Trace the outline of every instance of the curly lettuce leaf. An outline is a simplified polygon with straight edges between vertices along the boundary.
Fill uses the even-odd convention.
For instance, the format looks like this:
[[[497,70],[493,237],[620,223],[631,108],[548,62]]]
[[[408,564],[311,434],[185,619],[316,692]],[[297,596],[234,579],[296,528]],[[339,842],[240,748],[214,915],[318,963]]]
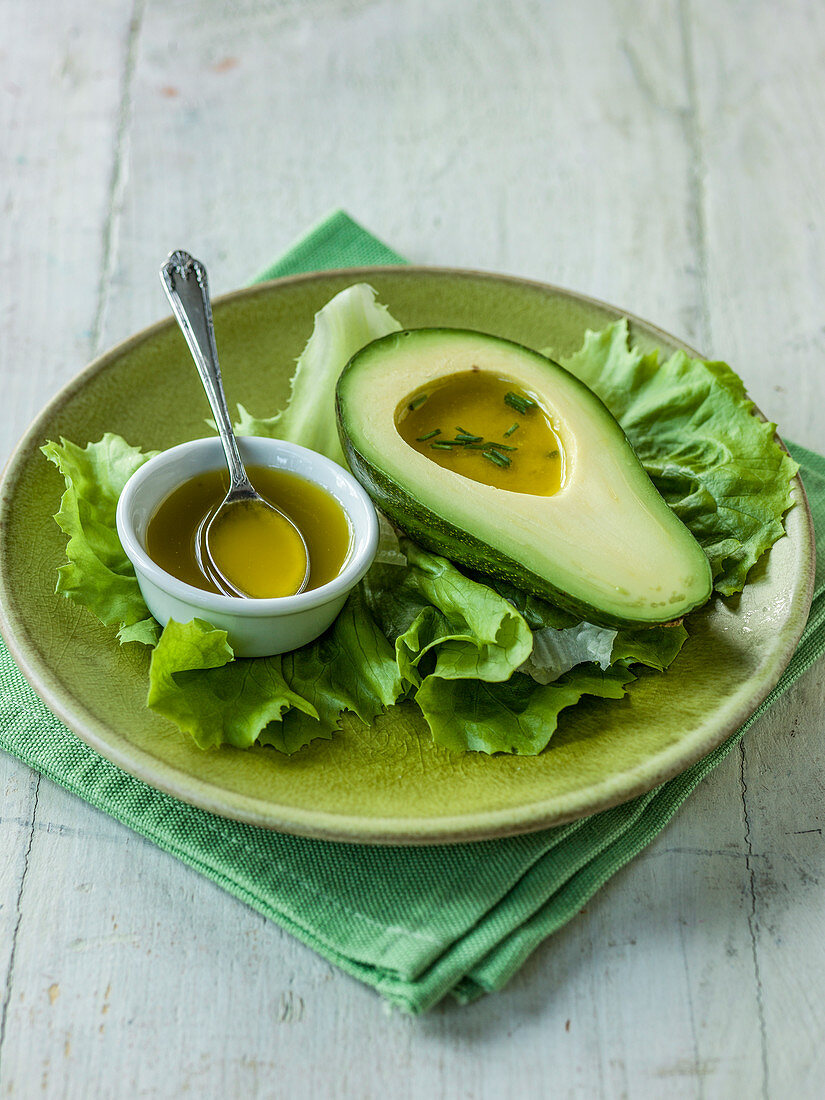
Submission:
[[[682,622],[668,625],[635,630],[620,630],[615,639],[611,655],[611,662],[623,662],[631,664],[641,664],[658,671],[665,671],[674,660],[690,635]]]
[[[151,645],[158,639],[159,627],[146,608],[133,568],[121,546],[116,532],[115,519],[118,498],[129,477],[156,452],[144,453],[118,436],[106,433],[101,440],[82,448],[67,440],[46,443],[40,450],[63,474],[66,485],[55,520],[68,539],[66,550],[68,562],[58,568],[57,592],[92,611],[104,625],[118,625],[120,642],[137,641]]]
[[[533,651],[520,669],[542,683],[547,683],[580,664],[593,662],[604,668],[616,661],[642,664],[663,672],[675,659],[688,637],[688,633],[682,622],[648,628],[611,630],[576,620],[575,616],[538,597],[526,593],[505,581],[496,579],[489,581],[501,595],[520,611],[533,632]]]
[[[242,405],[238,405],[239,418],[234,430],[240,435],[272,437],[294,442],[323,454],[342,465],[346,464],[339,440],[335,408],[335,389],[338,377],[349,359],[365,345],[380,337],[401,330],[402,326],[391,316],[387,307],[375,301],[376,293],[369,285],[361,283],[346,288],[334,297],[316,314],[313,333],[299,359],[292,379],[290,397],[285,409],[270,417],[260,418],[252,416]]]
[[[588,332],[579,351],[558,361],[597,393],[618,420],[659,492],[696,538],[710,559],[716,590],[725,596],[741,591],[750,568],[783,533],[783,516],[791,505],[790,480],[799,467],[775,440],[775,424],[758,419],[740,378],[724,363],[693,359],[679,351],[662,363],[658,352],[645,354],[629,346],[627,321],[623,319],[598,332]]]
[[[367,590],[372,607],[386,635],[394,639],[397,663],[402,677],[407,684],[417,688],[435,661],[456,679],[506,680],[527,657],[532,647],[532,635],[523,616],[494,590],[465,576],[448,559],[430,553],[404,538],[400,543],[408,567],[380,566]]]
[[[354,712],[365,723],[369,723],[385,708],[395,703],[402,694],[403,684],[391,645],[370,614],[359,586],[352,594],[331,627],[316,641],[282,657],[284,677],[291,687],[310,703],[315,713],[314,721],[306,712],[295,710],[285,715],[280,733],[292,742],[302,742],[320,734],[313,732],[320,722],[325,736],[332,736],[344,711]],[[262,742],[272,744],[271,731],[263,731]]]
[[[235,660],[225,631],[216,629],[203,620],[197,619],[183,625],[170,619],[152,653],[149,676],[148,707],[172,721],[182,730],[190,734],[201,749],[227,744],[242,749],[252,745],[267,725],[280,722],[285,711],[293,707],[316,718],[317,713],[311,703],[292,690],[283,676],[280,657]]]
[[[637,630],[612,630],[577,621],[575,616],[502,580],[489,581],[505,599],[521,612],[533,633],[533,650],[521,669],[542,684],[550,683],[557,676],[578,665],[593,662],[605,669],[605,658],[610,644],[608,664],[618,661],[644,665],[662,672],[672,664],[689,635],[682,623],[671,623],[665,626],[642,627]]]
[[[572,670],[554,682],[543,687],[528,676],[516,672],[507,682],[459,681],[430,676],[421,684],[416,697],[436,742],[454,751],[473,750],[488,753],[503,752],[522,755],[535,755],[546,747],[557,727],[559,713],[565,708],[579,702],[584,694],[617,700],[625,694],[627,684],[636,678],[623,663],[618,663],[605,670],[587,665]]]
[[[577,621],[570,615],[501,581],[484,583],[459,571],[452,563],[403,538],[397,546],[407,557],[398,564],[376,565],[367,577],[366,594],[384,632],[394,640],[398,666],[437,743],[456,751],[535,753],[545,748],[555,729],[560,711],[586,694],[619,699],[634,677],[628,666],[639,662],[663,671],[675,657],[688,635],[681,625],[638,631],[612,631]],[[397,551],[385,545],[382,556],[386,562],[396,562]]]
[[[343,711],[352,711],[367,723],[399,697],[403,687],[390,644],[374,622],[359,592],[354,592],[332,626],[315,642],[282,656],[235,660],[226,632],[198,619],[185,624],[169,621],[151,656],[147,705],[190,735],[201,749],[213,748],[225,744],[244,749],[257,742],[290,754],[317,738],[330,738],[339,725]]]
[[[603,670],[610,667],[617,631],[584,622],[562,629],[547,627],[533,633],[533,648],[527,660],[519,667],[519,671],[528,675],[541,684],[549,684],[579,665],[587,663],[595,663]]]
[[[618,662],[641,664],[659,671],[666,670],[677,656],[688,637],[688,633],[682,623],[636,630],[610,630],[582,621],[574,626],[560,629],[546,627],[533,632],[533,649],[528,659],[518,670],[525,672],[541,684],[551,683],[569,671],[581,665],[592,663],[604,670]]]

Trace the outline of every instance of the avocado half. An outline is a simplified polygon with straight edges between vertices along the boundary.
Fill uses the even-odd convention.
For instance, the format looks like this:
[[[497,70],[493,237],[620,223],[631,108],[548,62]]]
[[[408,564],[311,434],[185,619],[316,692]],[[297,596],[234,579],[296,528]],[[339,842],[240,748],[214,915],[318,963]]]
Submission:
[[[342,445],[353,473],[393,524],[425,547],[480,572],[506,580],[593,623],[614,627],[635,627],[666,623],[680,618],[709,599],[713,587],[709,562],[698,543],[657,492],[615,418],[593,392],[557,363],[519,344],[477,332],[453,329],[417,329],[390,334],[366,346],[351,359],[338,380],[336,406]],[[413,392],[465,370],[491,371],[533,395],[544,409],[563,447],[566,474],[561,488],[554,495],[538,496],[492,487],[439,466],[405,442],[396,426],[396,413]]]

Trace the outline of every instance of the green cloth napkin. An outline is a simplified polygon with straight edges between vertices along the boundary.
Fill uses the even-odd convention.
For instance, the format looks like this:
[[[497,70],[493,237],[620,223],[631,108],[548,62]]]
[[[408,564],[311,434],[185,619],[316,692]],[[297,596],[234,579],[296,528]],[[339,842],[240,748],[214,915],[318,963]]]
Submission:
[[[371,986],[391,1002],[413,1013],[426,1010],[450,993],[463,1003],[503,986],[541,941],[570,920],[602,885],[659,833],[702,778],[727,755],[752,723],[825,651],[825,555],[822,551],[811,615],[797,650],[783,677],[754,716],[730,739],[691,769],[641,798],[568,825],[520,837],[462,845],[400,849],[346,845],[284,835],[213,816],[154,790],[97,755],[54,717],[28,685],[3,647],[0,651],[0,745],[32,767],[158,844],[300,938],[330,961]],[[260,278],[320,268],[404,262],[340,211],[318,226]],[[793,446],[811,504],[820,548],[825,547],[825,458]]]
[[[334,212],[311,229],[280,258],[256,276],[254,283],[291,275],[350,267],[406,264],[406,260],[368,232],[341,210]]]

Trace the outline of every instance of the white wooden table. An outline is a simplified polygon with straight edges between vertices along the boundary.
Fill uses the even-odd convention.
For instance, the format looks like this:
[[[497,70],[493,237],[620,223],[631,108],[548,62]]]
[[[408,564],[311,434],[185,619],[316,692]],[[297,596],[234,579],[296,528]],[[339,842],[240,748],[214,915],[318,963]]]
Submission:
[[[413,261],[510,272],[573,287],[649,318],[739,369],[756,401],[792,440],[825,448],[825,9],[814,0],[622,0],[188,0],[0,0],[0,446],[3,458],[45,401],[98,352],[166,313],[155,271],[166,250],[183,245],[209,262],[215,293],[239,286],[330,208],[341,205]],[[419,1021],[386,1012],[377,997],[195,873],[8,757],[0,757],[0,1096],[413,1097],[819,1097],[825,1094],[825,705],[822,664],[799,682],[702,786],[664,834],[600,893],[583,914],[543,946],[505,991],[468,1008],[447,1004]]]

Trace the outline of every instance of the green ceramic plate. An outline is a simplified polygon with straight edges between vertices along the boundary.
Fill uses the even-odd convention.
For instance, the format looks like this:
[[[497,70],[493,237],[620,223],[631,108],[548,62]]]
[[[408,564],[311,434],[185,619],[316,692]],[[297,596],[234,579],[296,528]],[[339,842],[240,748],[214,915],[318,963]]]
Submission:
[[[809,515],[800,483],[784,537],[758,565],[741,598],[713,603],[690,619],[690,640],[668,674],[641,676],[624,702],[587,701],[565,712],[548,750],[534,758],[449,753],[433,745],[413,707],[394,708],[369,728],[348,719],[336,739],[316,742],[290,758],[268,749],[200,751],[173,727],[144,708],[149,654],[141,645],[118,646],[114,633],[54,592],[55,570],[64,557],[64,540],[52,519],[63,487],[57,471],[38,452],[44,440],[62,435],[83,444],[110,430],[145,448],[163,448],[205,434],[206,403],[181,335],[170,320],[147,329],[95,361],[54,399],[33,424],[12,458],[3,480],[0,519],[0,599],[2,631],[21,669],[51,709],[84,740],[120,767],[159,789],[218,814],[285,831],[358,842],[432,843],[500,836],[557,824],[622,802],[663,782],[705,755],[740,725],[774,686],[794,650],[809,608],[812,580],[812,535]],[[599,328],[621,314],[611,307],[553,287],[485,274],[414,268],[371,269],[293,277],[230,295],[214,304],[217,334],[228,397],[265,416],[284,403],[295,359],[311,333],[314,313],[336,292],[358,279],[367,279],[405,326],[444,325],[485,330],[532,346],[574,351],[588,328]],[[643,348],[684,346],[642,321],[631,319],[633,340]]]

